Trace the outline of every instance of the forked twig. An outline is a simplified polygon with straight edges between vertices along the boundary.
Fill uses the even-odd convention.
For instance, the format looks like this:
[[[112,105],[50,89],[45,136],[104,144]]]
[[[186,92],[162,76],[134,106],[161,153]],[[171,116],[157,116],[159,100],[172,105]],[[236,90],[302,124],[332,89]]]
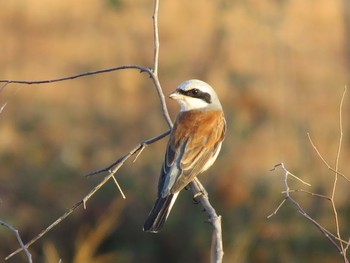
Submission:
[[[307,135],[309,139],[311,145],[317,154],[318,156],[327,167],[330,171],[334,172],[334,178],[331,192],[330,197],[314,193],[300,189],[301,190],[290,190],[288,184],[288,176],[290,175],[296,178],[300,181],[305,184],[302,180],[290,173],[285,167],[283,163],[274,166],[273,171],[276,167],[280,167],[284,172],[284,177],[285,191],[283,191],[285,198],[280,204],[274,212],[270,215],[268,217],[274,216],[287,199],[298,209],[298,210],[302,215],[316,226],[321,232],[336,248],[341,255],[343,259],[344,263],[348,263],[349,261],[347,258],[347,251],[350,245],[350,241],[344,241],[341,236],[340,226],[337,209],[335,201],[335,197],[337,188],[338,180],[338,176],[340,176],[348,182],[350,181],[345,175],[339,172],[339,161],[341,152],[343,136],[342,110],[346,91],[346,87],[345,87],[341,100],[339,108],[339,140],[337,152],[335,160],[335,168],[331,167],[321,154],[313,142],[309,133]],[[331,204],[332,209],[334,217],[335,226],[336,230],[336,234],[332,233],[326,229],[315,220],[308,215],[298,202],[293,199],[290,194],[292,192],[303,192],[315,196],[328,200]]]
[[[335,198],[338,180],[338,174],[349,183],[350,181],[345,175],[339,172],[339,161],[341,152],[343,136],[343,120],[342,116],[344,100],[346,93],[347,89],[345,86],[342,96],[341,101],[339,107],[339,140],[337,152],[335,160],[335,168],[332,168],[323,157],[313,142],[309,133],[308,136],[310,142],[315,151],[319,157],[327,167],[330,170],[334,172],[334,179],[330,198],[329,199],[332,207],[334,218],[336,230],[336,236],[338,241],[342,240],[340,232],[340,225],[338,217],[338,214],[335,202]],[[344,262],[349,262],[346,256],[347,250],[349,243],[339,242],[340,248],[340,252],[343,258]]]
[[[292,198],[290,194],[290,190],[288,182],[288,178],[291,173],[286,169],[283,163],[282,163],[275,165],[271,171],[273,171],[277,168],[280,167],[283,171],[284,173],[285,197],[284,199],[273,213],[268,216],[268,218],[272,217],[273,215],[277,214],[278,211],[282,206],[286,200],[289,200],[297,209],[299,213],[317,227],[322,234],[335,246],[340,253],[342,253],[341,247],[337,244],[336,240],[337,240],[342,243],[347,244],[347,242],[343,240],[341,240],[336,236],[326,229],[310,216],[306,212],[296,200]]]

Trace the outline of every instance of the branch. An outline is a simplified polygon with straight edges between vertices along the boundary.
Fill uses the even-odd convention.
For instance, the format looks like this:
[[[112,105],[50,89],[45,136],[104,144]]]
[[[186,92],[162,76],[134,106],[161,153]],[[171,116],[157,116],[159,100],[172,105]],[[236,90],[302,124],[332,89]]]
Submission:
[[[309,133],[307,133],[307,135],[311,145],[314,149],[317,154],[322,161],[327,167],[327,169],[328,169],[333,172],[339,175],[348,182],[350,183],[350,179],[348,178],[342,173],[331,167],[323,157],[313,142]]]
[[[81,73],[65,77],[52,79],[40,80],[31,81],[25,80],[0,80],[0,83],[4,83],[1,89],[3,89],[6,85],[11,84],[23,84],[27,85],[40,84],[47,84],[64,81],[71,80],[83,77],[116,71],[120,70],[131,69],[138,69],[141,73],[144,72],[148,73],[148,74],[152,80],[157,92],[161,104],[163,116],[165,119],[170,129],[172,126],[172,122],[169,115],[166,105],[165,98],[157,75],[150,68],[137,65],[124,65],[122,66],[114,67]]]
[[[332,191],[331,198],[331,203],[333,211],[336,228],[336,233],[338,238],[341,239],[340,228],[339,220],[335,202],[335,196],[337,185],[338,178],[339,160],[341,151],[343,135],[342,113],[342,109],[345,96],[346,92],[346,87],[345,87],[341,100],[339,108],[339,141],[337,155],[336,154],[335,169],[336,173],[334,174],[334,178]],[[343,257],[344,262],[348,262],[347,258],[346,257],[346,251],[342,242],[340,242],[341,253]]]
[[[128,65],[104,69],[88,72],[61,78],[45,80],[30,81],[20,80],[0,80],[0,84],[3,83],[2,89],[9,84],[24,84],[28,85],[35,84],[45,84],[69,80],[104,73],[127,69],[137,69],[148,74],[152,80],[157,92],[161,105],[163,116],[169,128],[172,129],[172,122],[170,118],[162,89],[158,77],[159,42],[158,27],[158,16],[159,0],[155,0],[154,3],[153,24],[154,36],[154,61],[153,70],[149,68],[136,65]],[[106,168],[93,172],[85,176],[90,176],[108,171],[108,174],[80,201],[75,204],[65,213],[35,237],[27,243],[25,245],[21,244],[21,247],[6,257],[6,260],[23,250],[28,251],[27,248],[37,241],[53,228],[65,219],[79,207],[82,205],[86,208],[86,203],[106,182],[112,178],[117,186],[123,197],[125,197],[119,185],[114,176],[117,172],[131,156],[136,155],[134,162],[141,152],[149,145],[161,139],[169,134],[171,130],[169,130],[153,138],[144,141],[140,143],[130,151]],[[212,261],[214,262],[221,263],[223,256],[222,235],[221,224],[221,217],[216,214],[215,210],[211,205],[208,198],[208,194],[197,178],[190,184],[190,186],[196,198],[197,197],[209,215],[209,220],[214,228],[212,243]]]
[[[277,214],[278,211],[282,206],[286,200],[288,200],[297,208],[298,212],[315,226],[316,226],[323,235],[330,241],[332,245],[334,245],[340,254],[343,254],[342,248],[337,244],[336,240],[346,245],[348,244],[348,242],[341,239],[333,234],[328,230],[326,229],[310,216],[306,213],[306,212],[296,200],[291,197],[290,192],[291,192],[289,186],[288,182],[288,178],[291,174],[285,167],[283,163],[281,163],[276,165],[270,170],[273,171],[278,167],[282,167],[281,168],[284,172],[284,182],[285,190],[283,193],[285,194],[285,198],[280,204],[274,212],[267,217],[269,218],[273,216],[273,215]],[[295,177],[295,175],[292,176]]]
[[[137,146],[134,148],[140,148],[139,153],[135,158],[137,158],[140,153],[142,152],[145,147],[163,138],[168,135],[169,135],[171,130],[168,130],[157,136],[146,140],[142,142]],[[94,171],[85,175],[85,177],[89,177],[95,175],[105,172],[109,171],[118,164],[119,164],[124,157],[123,155],[122,157],[121,157],[113,163],[107,167],[104,168],[96,171]]]
[[[212,262],[221,263],[224,254],[223,250],[222,239],[221,220],[221,216],[217,215],[215,210],[210,203],[207,192],[200,182],[196,177],[195,180],[189,184],[195,197],[199,197],[198,198],[204,208],[207,212],[209,216],[209,222],[213,225],[214,229],[212,240]],[[154,75],[157,76],[158,74],[159,47],[158,22],[158,16],[159,0],[155,0],[154,3],[153,26],[154,34]],[[170,129],[172,126],[172,122],[168,122]],[[160,93],[162,94],[158,94],[160,97],[164,94]],[[159,83],[155,83],[156,87]],[[164,104],[163,108],[167,106]],[[158,80],[155,77],[154,80]]]
[[[136,69],[140,70],[141,74],[143,72],[147,72],[152,79],[154,75],[151,69],[149,68],[137,65],[124,65],[122,66],[114,67],[92,71],[81,73],[65,77],[52,79],[42,80],[36,80],[32,81],[26,80],[0,80],[0,83],[11,84],[11,83],[16,84],[25,84],[29,85],[36,84],[46,84],[65,81],[88,76],[111,72],[120,70],[131,69]]]
[[[277,208],[268,218],[276,214],[286,200],[289,200],[298,210],[302,215],[316,226],[320,231],[336,248],[341,255],[343,259],[344,263],[349,263],[349,260],[347,258],[347,251],[350,245],[350,241],[344,241],[341,236],[340,225],[338,217],[337,206],[336,208],[335,198],[338,181],[338,176],[340,176],[348,182],[350,181],[346,176],[339,172],[339,163],[342,145],[343,137],[342,111],[346,90],[346,86],[342,95],[342,96],[339,108],[339,140],[338,147],[335,160],[335,169],[331,167],[323,157],[313,142],[309,133],[307,134],[309,139],[310,143],[314,149],[318,156],[327,167],[330,170],[334,172],[334,178],[332,187],[330,197],[314,193],[300,189],[301,190],[290,190],[288,183],[288,176],[290,175],[297,179],[305,184],[302,180],[290,173],[285,167],[283,163],[278,164],[274,166],[273,171],[276,167],[280,167],[284,172],[284,179],[285,191],[281,192],[285,194],[284,199]],[[293,199],[289,194],[293,192],[303,192],[327,200],[331,203],[334,219],[335,224],[336,234],[333,234],[308,215],[303,209],[298,202]]]
[[[25,246],[19,234],[19,231],[10,225],[0,220],[0,225],[1,225],[11,230],[15,235],[22,250],[26,251],[25,252],[29,263],[32,263],[32,256],[28,250]]]
[[[153,18],[153,22],[154,40],[154,65],[153,71],[156,77],[158,74],[158,69],[159,51],[159,43],[158,24],[158,16],[159,0],[155,0],[154,3],[154,12],[152,18]]]
[[[212,225],[214,229],[213,232],[212,241],[211,262],[221,263],[224,254],[223,249],[222,239],[221,216],[218,216],[215,210],[209,201],[207,192],[203,186],[200,182],[197,177],[190,183],[190,187],[194,195],[194,198],[199,200],[199,201],[209,216],[209,221]]]
[[[75,204],[65,213],[46,228],[40,232],[37,236],[32,239],[22,247],[18,249],[9,255],[5,259],[7,260],[18,253],[24,250],[24,248],[28,248],[52,229],[60,223],[65,219],[79,207],[83,204],[86,209],[86,203],[106,182],[112,178],[115,174],[130,157],[136,154],[141,151],[147,146],[161,139],[170,133],[170,131],[166,131],[158,136],[148,139],[140,143],[126,154],[118,159],[116,162],[111,165],[106,169],[100,170],[96,172],[89,174],[89,176],[95,174],[107,171],[107,169],[110,173],[102,179],[99,184],[94,187],[84,198]]]
[[[342,110],[345,96],[347,88],[345,86],[342,96],[339,107],[339,140],[337,152],[335,160],[335,169],[331,168],[330,166],[323,157],[320,153],[315,145],[312,140],[310,134],[308,134],[309,141],[319,157],[328,168],[334,172],[334,177],[332,189],[331,193],[331,197],[329,199],[332,207],[334,218],[336,230],[336,236],[338,241],[342,240],[340,232],[340,225],[338,217],[338,214],[335,202],[335,196],[337,187],[338,179],[338,174],[347,181],[350,182],[350,181],[346,176],[339,172],[339,161],[341,152],[343,136],[343,131]],[[344,262],[348,262],[348,259],[346,258],[346,254],[349,243],[345,243],[346,247],[344,247],[344,242],[339,242],[341,252]]]

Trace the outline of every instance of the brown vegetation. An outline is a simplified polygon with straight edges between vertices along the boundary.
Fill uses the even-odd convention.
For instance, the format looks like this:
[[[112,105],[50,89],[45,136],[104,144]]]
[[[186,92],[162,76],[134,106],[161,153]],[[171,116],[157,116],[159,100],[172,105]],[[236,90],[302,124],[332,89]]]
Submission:
[[[332,174],[325,168],[309,143],[308,131],[325,158],[332,164],[338,148],[339,102],[344,87],[349,82],[349,20],[340,1],[322,0],[284,1],[204,1],[161,1],[159,17],[160,45],[159,77],[166,95],[182,81],[191,78],[203,79],[213,85],[219,93],[228,123],[228,133],[219,159],[202,180],[218,213],[223,216],[225,262],[340,262],[341,258],[325,238],[296,212],[292,206],[285,205],[274,218],[266,219],[281,199],[281,181],[268,171],[275,164],[283,161],[291,171],[311,183],[313,191],[329,195]],[[24,240],[29,240],[88,192],[96,182],[96,178],[84,179],[82,175],[107,165],[142,140],[159,134],[168,128],[163,120],[154,88],[148,78],[135,71],[121,71],[48,85],[11,85],[0,91],[0,106],[6,105],[0,116],[0,218],[19,229]],[[0,30],[1,40],[0,79],[44,79],[64,76],[96,69],[129,64],[151,65],[153,56],[152,1],[103,0],[67,1],[33,0],[29,2],[7,0],[2,4]],[[146,149],[135,164],[122,167],[118,177],[128,199],[123,201],[113,184],[107,185],[87,204],[87,210],[79,210],[31,248],[34,262],[56,262],[59,257],[65,262],[154,262],[208,262],[209,224],[204,224],[206,217],[199,206],[192,205],[190,192],[183,191],[163,232],[155,236],[143,233],[141,229],[154,197],[166,139]],[[316,198],[296,195],[304,208],[330,230],[335,230],[330,205]],[[344,229],[350,220],[349,205],[349,184],[343,183],[337,190],[336,199],[345,237],[350,235],[350,229]],[[349,175],[349,96],[344,101],[343,146],[340,161],[340,171]],[[0,259],[19,246],[13,234],[1,228]],[[169,102],[170,111],[174,115],[178,108]],[[25,260],[24,254],[9,261]],[[110,222],[114,215],[116,224]]]

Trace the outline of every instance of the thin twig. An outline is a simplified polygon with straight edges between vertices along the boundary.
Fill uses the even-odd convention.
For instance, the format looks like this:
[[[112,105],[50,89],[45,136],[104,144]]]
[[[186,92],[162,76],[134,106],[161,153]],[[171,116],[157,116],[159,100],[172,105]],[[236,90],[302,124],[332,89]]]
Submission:
[[[339,109],[339,141],[337,155],[336,154],[335,169],[336,173],[334,175],[334,179],[332,191],[331,196],[331,201],[334,217],[336,228],[336,234],[339,239],[341,239],[340,228],[339,220],[335,202],[335,197],[337,185],[338,178],[339,162],[342,144],[343,135],[342,114],[342,110],[344,99],[346,92],[346,87],[345,87],[340,104]],[[341,251],[343,256],[344,262],[347,262],[346,253],[342,242],[340,242]]]
[[[267,216],[268,219],[275,215],[276,215],[279,210],[283,205],[287,199],[288,198],[284,198],[274,211],[274,212]]]
[[[325,199],[329,201],[330,201],[330,197],[323,195],[315,193],[302,189],[297,189],[291,190],[290,188],[289,193],[295,193],[300,192],[308,194],[312,196],[314,196]],[[287,191],[282,191],[283,194],[287,193],[285,192]]]
[[[138,146],[140,149],[137,154],[134,160],[138,157],[139,153],[139,151],[143,150],[144,147],[153,143],[161,139],[170,134],[170,130],[168,130],[159,135],[141,142]],[[123,156],[121,157],[113,163],[107,167],[101,169],[96,171],[94,171],[85,175],[85,177],[89,177],[95,175],[105,172],[109,171],[123,159]]]
[[[340,232],[340,225],[338,217],[338,214],[335,202],[335,196],[337,187],[338,179],[338,174],[347,181],[350,182],[350,181],[346,176],[339,172],[339,161],[341,152],[343,136],[343,131],[342,110],[345,96],[346,92],[346,88],[345,86],[342,96],[341,101],[339,107],[339,140],[337,152],[335,162],[335,169],[332,168],[323,157],[313,142],[309,133],[308,132],[308,137],[311,144],[315,151],[319,157],[327,167],[330,170],[334,172],[334,177],[333,184],[331,192],[331,197],[329,198],[334,216],[335,225],[336,229],[336,238],[339,242],[340,252],[343,258],[344,262],[349,262],[346,256],[347,248],[349,244],[342,242],[342,238]],[[346,245],[346,247],[343,246]]]
[[[1,92],[5,89],[4,88],[9,84],[6,80],[5,84],[4,82],[0,88],[0,92]],[[1,83],[1,82],[0,81],[0,83]]]
[[[154,3],[154,12],[152,18],[153,18],[153,22],[154,40],[154,58],[153,71],[156,77],[157,75],[158,77],[158,69],[159,51],[159,43],[158,24],[158,16],[159,0],[155,0]]]
[[[344,179],[350,183],[350,179],[346,177],[343,173],[339,173],[341,172],[335,170],[335,169],[331,167],[323,157],[314,143],[311,138],[310,133],[307,133],[308,138],[311,145],[319,157],[322,161],[327,167],[327,169],[328,169],[333,172],[339,175]]]
[[[123,199],[126,199],[126,197],[120,185],[115,177],[116,176],[112,176],[113,180],[115,183],[117,187],[117,188],[119,191]]]
[[[19,234],[19,231],[10,225],[5,222],[4,222],[0,220],[0,225],[1,225],[11,230],[15,235],[19,244],[22,249],[23,250],[24,250],[27,257],[29,263],[32,263],[32,256],[28,249],[24,244]]]
[[[5,83],[3,84],[2,84],[0,88],[0,92],[2,92],[8,84],[9,83]],[[7,102],[6,102],[1,106],[0,111],[0,115],[2,113],[7,104]]]
[[[24,84],[28,85],[37,84],[46,84],[65,81],[75,79],[92,75],[94,75],[111,72],[120,70],[131,69],[136,69],[140,71],[141,73],[144,72],[148,73],[151,78],[155,77],[151,69],[149,68],[137,65],[124,65],[122,66],[114,67],[92,71],[81,73],[73,75],[60,78],[49,79],[43,80],[35,80],[31,81],[27,80],[0,80],[0,83],[11,84]]]
[[[64,81],[70,80],[83,77],[105,73],[121,70],[130,69],[138,69],[141,73],[144,72],[148,73],[154,84],[160,101],[163,115],[170,129],[172,126],[172,122],[170,117],[168,111],[166,104],[164,95],[157,75],[150,68],[137,65],[125,65],[121,66],[92,71],[82,73],[65,77],[52,79],[30,81],[26,80],[0,80],[0,83],[4,83],[3,87],[9,84],[23,84],[27,85],[40,84],[46,84]]]
[[[343,259],[344,263],[348,263],[349,261],[346,255],[348,249],[350,245],[350,241],[344,241],[341,236],[340,225],[335,201],[335,197],[338,183],[338,176],[340,176],[347,181],[350,182],[350,181],[346,176],[339,172],[339,163],[342,145],[343,136],[342,110],[346,91],[346,87],[345,88],[341,100],[339,108],[339,140],[337,152],[335,162],[335,168],[332,168],[327,162],[321,154],[313,142],[309,133],[307,135],[309,139],[310,143],[321,160],[326,165],[328,169],[334,172],[334,178],[332,187],[330,197],[314,193],[300,189],[301,190],[290,190],[288,183],[288,176],[290,175],[302,182],[305,183],[304,181],[295,176],[286,169],[283,163],[278,164],[274,166],[273,171],[276,167],[280,167],[284,172],[284,177],[285,191],[281,192],[285,194],[285,198],[271,215],[267,216],[270,217],[277,213],[277,212],[287,199],[290,201],[304,217],[314,224],[321,232],[336,248],[341,255]],[[331,204],[334,217],[335,224],[336,230],[336,234],[332,233],[326,229],[315,220],[308,215],[298,202],[293,199],[290,194],[290,193],[294,192],[302,192],[328,200]]]
[[[6,101],[0,108],[0,115],[6,106],[7,104],[7,103]]]
[[[289,175],[293,177],[295,179],[304,184],[304,185],[311,186],[311,184],[304,181],[300,178],[289,172]]]

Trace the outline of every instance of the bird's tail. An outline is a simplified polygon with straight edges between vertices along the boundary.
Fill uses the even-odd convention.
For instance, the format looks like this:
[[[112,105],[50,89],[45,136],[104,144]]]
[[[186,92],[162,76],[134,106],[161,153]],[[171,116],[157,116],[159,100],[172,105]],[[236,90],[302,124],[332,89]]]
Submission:
[[[147,232],[156,233],[162,228],[170,212],[177,197],[179,193],[174,193],[176,194],[170,194],[164,198],[163,199],[160,195],[157,199],[155,204],[147,218],[143,228],[143,231]]]

